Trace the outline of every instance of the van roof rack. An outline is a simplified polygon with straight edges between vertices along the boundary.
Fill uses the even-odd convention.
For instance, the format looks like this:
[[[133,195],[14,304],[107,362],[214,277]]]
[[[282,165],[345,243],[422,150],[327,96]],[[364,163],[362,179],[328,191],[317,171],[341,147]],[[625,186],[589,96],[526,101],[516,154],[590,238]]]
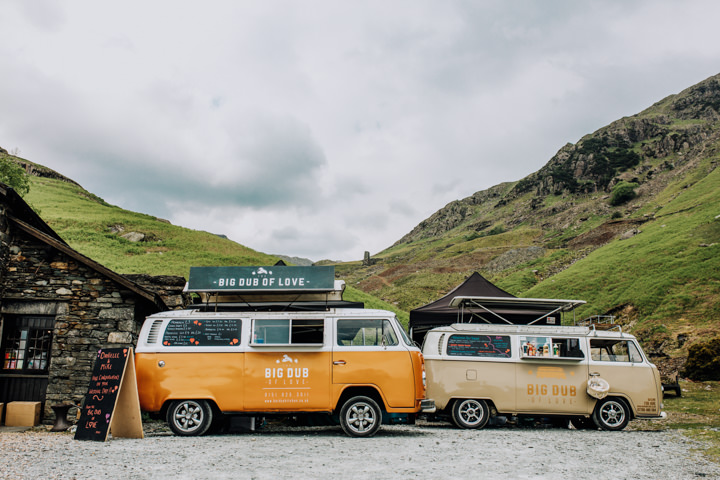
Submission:
[[[199,303],[188,306],[187,308],[201,312],[241,312],[284,311],[325,311],[335,308],[364,308],[364,302],[338,301],[333,300],[325,302],[320,301],[286,302],[236,302],[212,303]]]

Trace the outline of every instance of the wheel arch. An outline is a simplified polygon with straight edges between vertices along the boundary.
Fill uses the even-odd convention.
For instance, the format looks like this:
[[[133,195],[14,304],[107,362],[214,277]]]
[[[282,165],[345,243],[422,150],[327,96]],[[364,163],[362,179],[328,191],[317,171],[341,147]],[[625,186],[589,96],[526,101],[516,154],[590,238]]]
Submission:
[[[350,398],[358,396],[365,396],[374,400],[383,411],[387,411],[386,404],[379,390],[373,386],[368,385],[364,386],[347,386],[342,392],[335,406],[335,412],[339,412],[342,407]]]
[[[479,400],[483,400],[487,405],[490,411],[490,415],[492,416],[499,413],[492,399],[487,397],[479,396],[454,396],[449,399],[443,411],[445,413],[449,414],[451,413],[455,403],[458,401],[470,399]]]
[[[202,400],[206,401],[213,410],[214,413],[219,415],[223,413],[218,406],[214,398],[210,397],[177,397],[173,396],[172,398],[166,398],[161,408],[159,413],[161,416],[161,418],[165,418],[168,409],[171,403],[176,401],[191,400],[196,400],[194,401]]]
[[[627,407],[629,419],[628,420],[630,421],[636,418],[635,406],[629,397],[624,394],[611,393],[602,399],[597,400],[594,405],[590,416],[592,416],[602,402],[607,399],[612,399],[622,401],[625,405]]]

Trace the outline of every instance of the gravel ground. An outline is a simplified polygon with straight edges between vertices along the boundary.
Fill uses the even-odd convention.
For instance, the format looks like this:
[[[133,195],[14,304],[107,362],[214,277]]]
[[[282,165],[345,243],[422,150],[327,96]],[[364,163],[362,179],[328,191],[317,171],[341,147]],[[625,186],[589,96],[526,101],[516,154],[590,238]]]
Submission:
[[[416,426],[383,426],[375,437],[364,439],[347,438],[339,427],[299,427],[267,426],[262,431],[185,438],[174,436],[157,424],[145,424],[146,439],[112,439],[106,442],[74,441],[72,433],[53,433],[37,428],[24,432],[0,431],[0,477],[6,479],[83,479],[118,478],[141,479],[223,479],[331,478],[414,479],[497,478],[520,479],[654,479],[720,478],[720,465],[707,461],[697,451],[698,445],[677,433],[669,431],[635,431],[607,432],[552,428],[490,427],[480,430],[461,430],[444,423],[419,422]]]

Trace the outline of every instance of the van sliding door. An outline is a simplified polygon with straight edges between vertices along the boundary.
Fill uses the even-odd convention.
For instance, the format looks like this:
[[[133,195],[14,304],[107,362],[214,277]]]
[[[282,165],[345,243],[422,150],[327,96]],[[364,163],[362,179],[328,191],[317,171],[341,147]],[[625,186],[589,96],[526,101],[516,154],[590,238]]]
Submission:
[[[526,412],[556,414],[589,414],[591,399],[586,393],[586,387],[588,375],[588,362],[586,352],[585,338],[573,338],[542,336],[519,336],[521,346],[520,359],[516,367],[516,377],[517,409],[519,413]]]

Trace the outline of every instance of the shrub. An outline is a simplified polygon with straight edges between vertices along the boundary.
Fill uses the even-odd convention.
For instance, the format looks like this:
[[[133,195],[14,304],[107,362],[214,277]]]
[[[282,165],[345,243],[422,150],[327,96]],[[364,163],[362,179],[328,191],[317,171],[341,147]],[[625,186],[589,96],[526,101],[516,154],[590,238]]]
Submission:
[[[496,235],[504,233],[505,231],[504,227],[502,225],[498,225],[494,227],[489,231],[487,233],[488,236]]]
[[[639,185],[637,183],[619,182],[613,189],[610,199],[610,204],[613,206],[617,206],[625,203],[635,198],[637,195],[634,189]]]
[[[30,185],[27,173],[22,167],[7,157],[2,157],[0,160],[0,181],[13,188],[19,195],[23,196],[29,192]]]
[[[715,381],[720,380],[720,338],[716,338],[705,343],[695,344],[689,348],[688,358],[683,371],[683,376],[695,381]]]

